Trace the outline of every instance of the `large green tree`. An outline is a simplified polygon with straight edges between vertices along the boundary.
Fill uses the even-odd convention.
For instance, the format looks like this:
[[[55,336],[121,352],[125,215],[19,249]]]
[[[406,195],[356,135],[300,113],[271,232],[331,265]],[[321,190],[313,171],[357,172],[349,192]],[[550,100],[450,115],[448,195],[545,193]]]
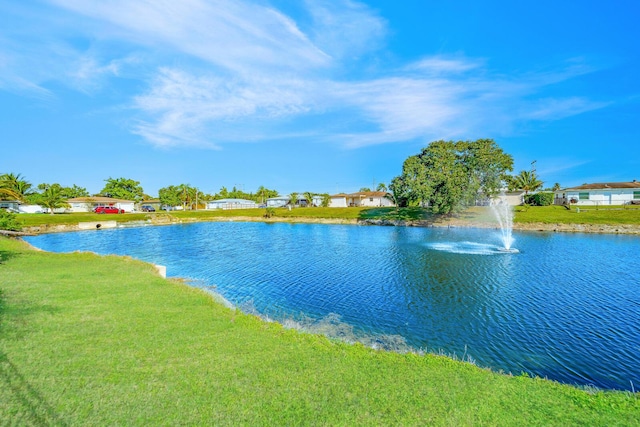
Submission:
[[[206,202],[207,196],[198,189],[187,184],[179,184],[181,185],[174,186],[174,185],[162,188],[159,191],[159,198],[162,204],[171,207],[182,206],[183,210],[192,209],[197,204],[201,202]]]
[[[476,199],[494,196],[499,192],[508,172],[513,169],[513,158],[507,154],[491,139],[480,139],[475,141],[436,141],[431,143],[418,154],[410,157],[404,162],[402,175],[393,179],[390,185],[390,189],[397,204],[401,206],[413,205],[430,206],[434,212],[447,214],[461,209],[474,203]]]
[[[180,189],[176,186],[170,185],[172,186],[164,187],[159,189],[159,199],[162,205],[170,207],[173,207],[181,205],[181,201],[179,195]]]
[[[261,186],[257,189],[256,194],[256,199],[255,201],[259,203],[264,204],[268,198],[276,197],[280,194],[275,190],[271,190],[263,186]]]
[[[78,197],[86,197],[90,195],[90,193],[84,187],[80,187],[74,184],[72,187],[66,187],[61,185],[57,183],[50,184],[42,183],[37,186],[39,193],[35,193],[28,199],[36,204],[41,204],[40,201],[43,192],[45,192],[48,188],[52,187],[56,187],[64,200]]]
[[[62,187],[62,193],[64,197],[68,199],[70,198],[85,197],[90,196],[90,194],[87,190],[86,188],[78,186],[74,184],[70,187]]]
[[[100,194],[104,196],[109,197],[128,200],[132,200],[138,202],[144,199],[144,192],[139,181],[125,178],[107,178],[105,186],[101,191]]]

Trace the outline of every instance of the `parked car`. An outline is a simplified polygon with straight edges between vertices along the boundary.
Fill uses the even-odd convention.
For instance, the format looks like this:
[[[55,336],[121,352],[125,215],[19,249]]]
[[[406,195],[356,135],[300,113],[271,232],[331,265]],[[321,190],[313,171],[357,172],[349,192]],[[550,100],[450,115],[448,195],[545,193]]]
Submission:
[[[156,211],[154,207],[149,205],[144,205],[141,207],[141,211],[144,212],[154,212]]]
[[[94,207],[94,212],[100,214],[121,214],[125,212],[123,209],[120,209],[116,207],[110,206],[99,206],[95,208]]]

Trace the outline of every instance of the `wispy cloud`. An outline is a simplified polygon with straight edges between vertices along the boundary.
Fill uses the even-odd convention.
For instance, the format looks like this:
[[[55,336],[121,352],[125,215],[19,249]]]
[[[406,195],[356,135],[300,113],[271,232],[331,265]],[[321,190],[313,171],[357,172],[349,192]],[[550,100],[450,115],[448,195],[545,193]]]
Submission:
[[[348,0],[305,0],[305,4],[312,18],[313,24],[310,28],[310,35],[315,45],[336,59],[342,59],[349,60],[360,56],[381,47],[387,34],[387,28],[386,21],[369,8],[361,3]]]
[[[351,0],[307,0],[301,4],[308,20],[299,22],[261,0],[49,0],[58,19],[50,20],[10,11],[23,20],[35,20],[43,25],[36,38],[17,25],[10,30],[11,41],[0,32],[0,88],[16,87],[43,95],[49,94],[47,82],[58,81],[87,93],[108,88],[128,70],[135,69],[134,77],[142,88],[125,100],[134,113],[131,131],[158,147],[194,146],[216,148],[230,142],[269,140],[301,134],[354,147],[421,139],[509,135],[523,122],[554,120],[608,106],[579,96],[551,97],[546,88],[593,70],[577,58],[554,69],[507,76],[491,71],[489,58],[426,56],[408,64],[367,74],[352,71],[362,56],[371,56],[383,49],[388,31],[385,20],[364,4]],[[71,17],[82,16],[81,25],[71,28],[67,25]]]
[[[523,112],[523,119],[542,120],[555,120],[579,114],[593,110],[605,107],[611,103],[592,101],[586,98],[576,97],[571,97],[562,99],[551,98],[540,99],[530,105],[530,110]]]

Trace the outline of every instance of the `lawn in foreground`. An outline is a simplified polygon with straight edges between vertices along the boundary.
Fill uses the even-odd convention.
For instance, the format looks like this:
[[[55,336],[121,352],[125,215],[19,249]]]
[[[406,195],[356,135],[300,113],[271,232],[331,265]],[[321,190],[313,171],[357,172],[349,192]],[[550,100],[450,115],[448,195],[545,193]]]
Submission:
[[[57,254],[33,251],[22,242],[0,237],[0,423],[11,425],[384,425],[635,425],[640,419],[640,399],[629,393],[589,392],[544,380],[501,375],[440,356],[386,353],[355,345],[332,342],[324,337],[298,333],[222,306],[202,291],[156,276],[151,266],[128,258],[81,253]]]

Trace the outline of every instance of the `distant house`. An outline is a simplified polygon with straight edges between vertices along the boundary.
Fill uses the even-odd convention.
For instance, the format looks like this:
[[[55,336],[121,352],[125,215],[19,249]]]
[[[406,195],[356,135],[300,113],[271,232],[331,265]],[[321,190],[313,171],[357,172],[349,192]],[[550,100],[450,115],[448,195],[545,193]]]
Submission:
[[[47,212],[48,214],[49,210],[48,209],[43,207],[43,206],[32,204],[20,204],[18,208],[20,213],[40,213]],[[54,212],[60,212],[60,213],[64,212],[64,208],[60,208],[58,209],[54,209]]]
[[[555,192],[554,204],[560,205],[568,203],[579,205],[620,205],[634,203],[640,204],[640,183],[635,180],[628,182],[620,182],[600,183],[586,184],[561,190]]]
[[[504,193],[504,197],[507,203],[511,206],[518,206],[523,204],[524,202],[525,191],[519,190],[515,191],[508,191]]]
[[[13,213],[38,213],[47,212],[49,210],[39,205],[23,203],[18,201],[0,201],[0,209],[3,209]],[[58,209],[54,212],[64,212],[64,209]]]
[[[279,197],[274,197],[266,199],[266,206],[274,208],[278,207],[282,207],[286,206],[289,202],[290,198],[287,196],[277,196]]]
[[[207,204],[206,209],[244,209],[257,208],[258,206],[254,201],[243,199],[236,199],[228,198],[226,199],[222,199],[210,201]]]
[[[518,206],[523,204],[524,202],[525,191],[521,190],[515,191],[505,191],[491,198],[486,197],[480,198],[476,200],[476,206],[488,206],[497,202],[504,198],[507,204],[511,206]]]
[[[284,207],[290,204],[290,196],[277,196],[279,197],[274,197],[266,199],[266,206],[275,208],[278,207]],[[295,203],[296,206],[304,207],[308,205],[308,201],[303,194],[299,194]],[[315,196],[314,199],[315,201]]]
[[[389,193],[380,191],[370,191],[366,192],[358,192],[349,194],[341,193],[330,196],[330,200],[329,207],[391,207],[395,205],[390,196]]]
[[[98,206],[109,206],[118,208],[123,210],[126,212],[133,212],[135,208],[135,203],[134,201],[98,196],[91,197],[81,197],[69,199],[66,202],[70,205],[69,212],[90,212]]]
[[[19,213],[19,210],[20,202],[16,201],[0,201],[0,208],[13,213]]]

